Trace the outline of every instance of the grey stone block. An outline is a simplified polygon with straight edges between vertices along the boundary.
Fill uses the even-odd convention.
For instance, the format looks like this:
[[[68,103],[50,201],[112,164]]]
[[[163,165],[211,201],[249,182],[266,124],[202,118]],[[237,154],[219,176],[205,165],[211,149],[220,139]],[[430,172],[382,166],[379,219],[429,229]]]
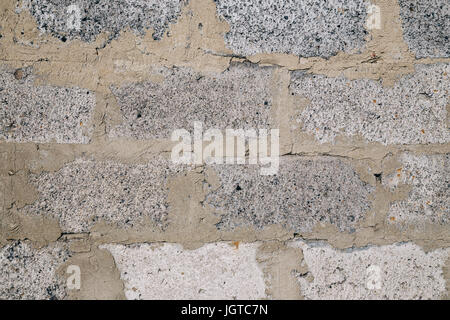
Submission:
[[[230,0],[216,0],[218,16],[226,20],[230,26],[230,30],[225,36],[226,45],[237,54],[246,56],[261,53],[288,53],[306,57],[320,56],[325,57],[330,57],[341,51],[349,52],[353,50],[360,49],[364,46],[367,33],[364,26],[367,14],[366,10],[368,2],[361,0],[333,1],[301,0],[288,0],[283,2],[270,0],[252,0],[248,1]]]
[[[90,130],[89,125],[96,101],[94,93],[85,89],[50,86],[37,86],[33,84],[34,79],[29,70],[22,70],[14,72],[0,67],[0,140],[15,142],[31,142],[44,143],[48,142],[65,143],[88,143],[90,139]]]
[[[184,250],[181,245],[166,243],[164,244],[137,244],[128,246],[112,244],[101,246],[110,251],[114,258],[125,284],[125,294],[128,299],[228,299],[262,299],[267,297],[265,291],[266,287],[263,273],[256,260],[256,256],[259,244],[255,243],[247,244],[241,244],[238,249],[230,243],[213,243],[207,244],[195,250]]]
[[[397,81],[393,87],[383,87],[381,81],[363,79],[357,80],[349,80],[343,77],[331,78],[320,75],[311,75],[301,72],[294,72],[292,76],[291,89],[292,93],[309,99],[310,103],[298,116],[297,120],[307,132],[314,135],[321,143],[328,142],[333,142],[336,136],[341,135],[352,136],[359,135],[372,142],[379,142],[385,145],[394,144],[411,144],[444,143],[450,142],[450,132],[447,127],[447,114],[446,109],[448,102],[450,64],[435,64],[433,65],[417,65],[415,73],[404,77]]]
[[[96,161],[84,159],[79,159],[68,164],[57,172],[49,172],[31,176],[30,181],[38,191],[39,199],[21,210],[27,214],[44,214],[58,219],[62,230],[69,233],[88,232],[91,226],[101,219],[111,223],[115,223],[121,227],[129,227],[137,225],[146,219],[154,222],[157,226],[164,228],[167,223],[168,207],[166,182],[182,168],[173,166],[167,161],[161,158],[156,158],[143,165],[131,165],[121,164],[110,161]]]
[[[426,253],[417,245],[410,243],[402,243],[376,247],[374,246],[354,249],[338,250],[322,243],[298,242],[292,245],[302,248],[305,262],[309,270],[307,274],[297,275],[302,294],[308,299],[341,299],[358,300],[365,299],[372,300],[379,299],[400,300],[439,299],[444,296],[446,283],[442,273],[446,260],[450,255],[450,249],[439,249]]]
[[[400,160],[403,165],[394,173],[384,178],[382,182],[387,187],[393,191],[400,185],[407,185],[412,187],[406,199],[392,203],[388,215],[390,224],[402,224],[406,226],[419,228],[427,223],[446,225],[450,225],[450,154],[442,155],[414,155],[409,153],[401,154]]]
[[[450,33],[450,3],[446,0],[430,0],[426,1],[406,0],[399,0],[400,10],[400,15],[402,20],[403,32],[404,38],[412,52],[414,52],[417,58],[427,58],[450,57],[450,43],[449,39]]]
[[[140,139],[157,138],[170,139],[172,132],[176,129],[185,129],[192,132],[194,121],[201,121],[204,129],[225,129],[270,128],[270,109],[272,104],[271,91],[271,68],[261,68],[254,65],[238,64],[231,66],[226,72],[204,76],[186,68],[162,69],[158,71],[165,77],[163,83],[151,82],[129,84],[119,88],[112,88],[123,115],[123,124],[111,129],[110,136],[122,136]]]
[[[17,241],[9,244],[0,249],[0,299],[15,300],[21,299],[28,300],[58,300],[62,299],[66,296],[64,279],[57,275],[57,270],[61,264],[69,258],[69,253],[61,244],[53,244],[48,247],[40,249],[34,249],[29,243]]]
[[[330,223],[337,226],[341,231],[352,231],[359,221],[363,219],[370,206],[369,196],[374,188],[367,184],[362,182],[351,166],[338,159],[327,157],[320,157],[314,160],[306,159],[299,157],[282,157],[278,174],[273,176],[261,176],[257,165],[219,165],[213,166],[220,179],[220,187],[207,195],[205,203],[213,207],[221,219],[218,225],[219,229],[230,229],[242,226],[252,226],[260,228],[274,224],[280,224],[290,230],[298,232],[309,232],[318,223]]]
[[[186,1],[182,0],[167,0],[163,1],[153,0],[63,0],[56,1],[48,0],[25,0],[23,7],[28,9],[37,22],[39,29],[43,32],[49,33],[64,41],[78,39],[85,41],[94,41],[97,36],[103,32],[109,33],[109,40],[117,38],[122,30],[128,27],[135,32],[142,35],[149,29],[153,29],[153,38],[158,41],[163,35],[170,23],[175,22],[181,11],[182,7]]]

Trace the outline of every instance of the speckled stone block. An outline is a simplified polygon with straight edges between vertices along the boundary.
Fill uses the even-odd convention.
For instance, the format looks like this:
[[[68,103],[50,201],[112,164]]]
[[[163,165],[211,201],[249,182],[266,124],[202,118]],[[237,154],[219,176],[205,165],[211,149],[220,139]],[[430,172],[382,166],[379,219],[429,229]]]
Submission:
[[[185,300],[198,299],[259,299],[266,298],[264,277],[261,269],[256,262],[256,256],[258,244],[241,244],[238,249],[229,243],[212,243],[195,250],[184,250],[181,245],[173,244],[137,244],[128,246],[120,245],[105,245],[101,247],[109,250],[113,256],[125,285],[125,294],[128,299],[181,299]]]
[[[252,226],[260,228],[274,224],[280,224],[288,229],[299,232],[308,232],[318,223],[330,223],[336,226],[342,231],[353,231],[358,222],[364,218],[366,212],[370,207],[370,202],[368,198],[374,188],[367,184],[362,182],[350,165],[338,159],[329,157],[319,157],[313,160],[299,157],[281,157],[278,175],[272,176],[261,176],[257,165],[217,165],[213,167],[217,173],[220,181],[218,189],[212,191],[207,195],[205,203],[213,207],[215,211],[221,218],[218,228],[227,230],[242,226]]]
[[[397,171],[383,179],[383,185],[392,191],[395,191],[399,185],[406,185],[412,188],[408,195],[407,199],[392,203],[388,214],[388,218],[389,223],[393,224],[419,228],[427,223],[445,225],[450,225],[450,154],[442,155],[417,155],[406,153],[401,155],[400,160],[402,164]]]
[[[61,0],[57,1],[47,0],[26,0],[20,9],[27,9],[36,20],[40,31],[54,35],[63,41],[78,39],[85,41],[93,41],[100,33],[105,32],[109,34],[109,40],[117,38],[122,30],[128,28],[141,35],[151,28],[153,32],[153,38],[157,40],[161,39],[170,23],[174,23],[181,12],[183,5],[188,1],[180,0],[94,0]]]
[[[124,136],[139,139],[157,138],[170,139],[172,132],[177,129],[193,130],[194,121],[201,121],[204,129],[225,129],[270,128],[270,109],[272,104],[271,91],[271,68],[261,68],[253,65],[240,64],[231,66],[226,72],[204,76],[185,68],[161,69],[158,73],[165,77],[163,82],[149,82],[133,84],[129,84],[119,88],[112,88],[123,115],[123,123],[117,127],[111,129],[110,137]]]
[[[89,127],[91,116],[96,104],[95,93],[85,89],[50,86],[37,86],[33,85],[34,78],[27,69],[14,72],[5,68],[0,68],[0,141],[5,140],[9,142],[68,143],[84,144],[89,142],[92,129]]]
[[[287,0],[282,2],[270,0],[252,0],[248,1],[230,0],[216,0],[218,16],[227,21],[230,26],[230,30],[225,36],[226,45],[237,54],[246,56],[261,53],[287,53],[305,57],[319,56],[324,57],[330,57],[341,51],[349,52],[358,50],[364,47],[367,32],[364,26],[367,15],[368,2],[363,0],[331,1],[303,0]]]
[[[414,52],[417,58],[427,58],[450,57],[450,43],[449,39],[450,33],[450,2],[447,0],[429,0],[425,1],[407,0],[399,0],[400,10],[400,15],[402,20],[403,36],[411,51]]]
[[[450,69],[450,64],[436,64],[432,65],[417,65],[415,73],[404,77],[397,81],[393,87],[383,87],[382,82],[364,79],[356,80],[349,80],[343,77],[332,78],[320,75],[311,75],[301,72],[293,72],[290,89],[293,94],[306,98],[311,102],[297,117],[297,121],[303,130],[315,136],[320,143],[333,142],[338,135],[354,136],[359,135],[371,142],[379,142],[385,145],[396,144],[412,144],[445,143],[450,142],[450,132],[447,127],[447,115],[448,93],[450,89],[449,77]]]
[[[21,242],[17,241],[9,244],[0,249],[0,299],[13,300],[23,299],[26,300],[58,300],[62,299],[66,296],[64,279],[57,276],[56,272],[60,265],[68,259],[69,255],[68,251],[58,244],[53,244],[47,247],[40,249],[35,249],[27,242]]]
[[[402,243],[376,247],[368,247],[344,250],[337,250],[328,245],[321,243],[312,243],[296,242],[291,245],[302,248],[305,263],[309,270],[307,274],[297,275],[301,288],[301,293],[308,299],[347,299],[354,300],[369,299],[409,300],[426,299],[439,299],[444,296],[446,283],[442,271],[446,261],[450,254],[450,249],[439,249],[426,253],[417,245],[410,243]]]
[[[169,178],[177,174],[181,167],[174,166],[167,160],[160,158],[154,158],[146,164],[138,165],[129,165],[106,161],[98,162],[86,159],[79,159],[68,164],[56,172],[48,172],[30,177],[30,182],[37,190],[39,198],[33,204],[26,206],[21,210],[27,214],[44,214],[58,219],[62,230],[69,233],[86,232],[99,220],[115,223],[120,227],[130,227],[138,225],[146,219],[150,220],[163,229],[167,223],[168,208],[167,193],[167,183]]]

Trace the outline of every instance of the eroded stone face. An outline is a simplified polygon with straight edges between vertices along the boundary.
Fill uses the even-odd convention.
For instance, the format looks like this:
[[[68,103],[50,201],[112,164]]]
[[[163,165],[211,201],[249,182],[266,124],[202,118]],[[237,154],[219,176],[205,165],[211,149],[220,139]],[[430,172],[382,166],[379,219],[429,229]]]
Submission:
[[[162,158],[154,158],[146,164],[138,165],[129,165],[106,161],[97,162],[93,160],[79,159],[68,164],[56,172],[47,172],[30,177],[30,182],[37,190],[39,198],[32,204],[21,209],[28,214],[43,214],[57,218],[64,233],[88,232],[91,226],[99,220],[115,223],[120,227],[131,227],[150,220],[163,230],[167,224],[168,209],[167,192],[167,180],[181,171],[180,167],[173,166],[166,160]]]
[[[297,242],[292,245],[302,247],[305,262],[309,270],[307,274],[297,276],[301,287],[302,294],[308,299],[353,299],[357,300],[364,299],[406,299],[440,299],[445,293],[446,283],[441,270],[450,254],[450,249],[440,249],[426,253],[417,245],[410,243],[393,244],[386,246],[372,247],[344,250],[337,250],[328,245],[317,243],[311,243]]]
[[[24,300],[58,300],[62,299],[66,296],[64,279],[57,276],[56,272],[60,265],[68,259],[69,255],[68,251],[60,244],[53,244],[48,247],[40,249],[33,249],[30,243],[17,241],[9,244],[0,249],[0,299],[13,300],[23,299]]]
[[[406,76],[397,81],[393,87],[383,87],[382,82],[364,79],[350,81],[342,77],[332,78],[320,75],[311,75],[301,72],[297,72],[292,74],[291,90],[294,94],[307,98],[311,103],[298,115],[297,120],[306,132],[313,134],[320,143],[333,142],[338,135],[354,136],[359,135],[372,142],[379,142],[385,145],[394,144],[409,144],[448,143],[450,139],[450,132],[447,127],[447,115],[448,93],[450,89],[450,83],[449,78],[450,68],[449,64],[436,64],[432,65],[416,65],[416,73]]]
[[[49,142],[62,143],[73,143],[84,144],[89,142],[92,129],[89,128],[92,113],[95,107],[95,93],[85,89],[50,86],[37,86],[33,85],[34,78],[28,69],[12,71],[5,68],[0,68],[0,141],[5,140],[9,142],[30,142],[45,143]]]
[[[110,136],[124,136],[139,139],[157,138],[170,139],[172,132],[177,129],[185,129],[192,132],[194,121],[200,121],[205,129],[225,129],[270,128],[270,108],[272,103],[270,86],[271,82],[271,69],[241,64],[233,66],[225,72],[208,76],[203,76],[187,68],[161,69],[160,74],[164,76],[164,81],[160,83],[154,82],[131,84],[118,88],[112,88],[123,115],[123,123],[110,131]]]
[[[294,0],[285,1],[261,0],[242,1],[236,0],[216,0],[218,16],[226,20],[230,26],[230,30],[225,36],[226,45],[237,54],[246,56],[261,53],[287,53],[305,57],[311,57],[315,56],[328,57],[335,55],[340,51],[348,52],[363,48],[367,32],[364,26],[367,14],[366,10],[369,3],[362,0],[336,1]]]
[[[213,207],[216,214],[222,218],[218,225],[218,229],[231,229],[241,226],[252,226],[260,228],[274,224],[280,224],[293,231],[308,232],[318,223],[330,223],[336,226],[342,231],[353,231],[358,222],[364,219],[365,213],[370,207],[369,195],[373,191],[373,187],[361,181],[350,165],[338,159],[326,157],[322,157],[312,160],[311,159],[282,157],[278,174],[274,176],[261,176],[257,165],[218,165],[213,167],[220,179],[220,186],[207,195],[205,203]]]
[[[52,34],[64,42],[68,40],[79,39],[90,42],[95,40],[97,36],[103,32],[108,33],[109,40],[117,38],[122,30],[128,28],[141,35],[151,29],[153,30],[153,37],[156,41],[162,38],[170,23],[175,22],[181,12],[182,8],[186,1],[182,0],[167,0],[163,1],[155,0],[63,0],[56,1],[47,0],[25,0],[22,9],[27,9],[36,20],[40,31]]]
[[[443,225],[449,225],[450,221],[450,154],[442,155],[416,155],[405,153],[400,158],[402,166],[398,168],[396,172],[383,179],[383,185],[394,191],[400,185],[406,185],[411,186],[411,190],[408,195],[407,199],[392,203],[388,214],[389,222],[393,224],[419,228],[427,223]]]
[[[256,261],[256,255],[258,244],[242,244],[237,248],[228,243],[219,243],[207,244],[200,248],[192,251],[183,249],[180,245],[167,243],[162,245],[138,244],[128,246],[112,244],[101,246],[110,251],[113,256],[125,285],[125,294],[128,299],[259,299],[266,298],[264,276]]]
[[[450,3],[446,0],[430,0],[426,1],[404,0],[399,0],[400,10],[400,15],[402,20],[403,36],[411,51],[414,52],[417,58],[428,58],[450,57],[450,44],[449,40],[450,30]]]

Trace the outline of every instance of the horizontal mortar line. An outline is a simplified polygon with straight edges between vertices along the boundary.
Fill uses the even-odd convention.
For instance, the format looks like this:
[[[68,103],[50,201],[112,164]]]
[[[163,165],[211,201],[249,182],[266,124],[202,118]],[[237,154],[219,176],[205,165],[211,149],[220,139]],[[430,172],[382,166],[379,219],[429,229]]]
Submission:
[[[348,151],[363,150],[371,150],[378,147],[384,149],[391,151],[392,148],[400,149],[411,148],[433,148],[448,147],[450,152],[450,142],[445,143],[437,143],[433,144],[429,143],[423,144],[394,144],[375,146],[376,147],[364,146],[344,145],[328,146],[321,143],[306,145],[308,147],[326,147],[335,148],[326,152],[340,151],[340,147],[344,152],[347,148]],[[164,144],[177,143],[177,141],[173,141],[169,139],[158,138],[142,139],[143,140],[130,138],[125,136],[118,138],[108,138],[106,143],[124,142],[125,140],[129,144],[138,146],[147,143],[162,143]],[[42,145],[55,145],[78,146],[86,146],[95,145],[98,141],[85,144],[79,143],[65,143],[43,142],[26,141],[22,142],[0,140],[0,144],[19,145],[27,144]],[[108,133],[102,133],[95,137],[108,137]],[[435,150],[433,150],[438,153],[443,153]],[[303,145],[298,145],[299,149]],[[296,145],[294,141],[294,146]],[[289,152],[285,154],[292,153]]]
[[[38,59],[31,60],[19,59],[0,59],[1,62],[55,62],[74,63],[87,63],[86,60],[82,61],[70,60],[50,60],[46,58],[40,58]]]
[[[368,160],[382,160],[388,154],[393,151],[401,153],[407,152],[411,153],[427,155],[443,155],[449,153],[450,150],[444,150],[440,151],[434,150],[415,150],[400,148],[395,150],[389,149],[383,150],[383,157],[362,157],[347,155],[344,153],[349,153],[359,150],[357,149],[347,149],[324,152],[290,152],[279,155],[280,159],[292,157],[302,158],[313,157],[328,157],[361,160],[361,161]],[[48,152],[58,151],[58,146],[64,147],[65,146],[71,146],[74,153],[80,152],[80,158],[82,152],[87,152],[84,156],[92,156],[103,152],[112,151],[116,148],[100,147],[95,150],[89,151],[85,150],[99,145],[95,144],[56,144],[41,143],[32,145],[37,146],[52,146],[57,148],[55,149],[49,149]],[[151,150],[152,146],[148,146],[147,148],[144,148],[140,154],[136,155],[136,158],[160,155],[170,155],[172,151],[164,150]],[[30,143],[23,142],[25,143],[14,143],[14,146],[26,145]],[[0,149],[3,145],[7,146],[9,143],[0,142]],[[240,159],[247,160],[254,159],[247,156]],[[14,151],[9,152],[5,150],[4,154],[14,153]],[[141,145],[137,143],[136,147],[141,147]],[[15,170],[15,172],[19,172],[21,168]],[[203,163],[199,165],[207,165],[209,164]],[[116,157],[111,154],[112,159]],[[227,158],[223,158],[224,163]],[[132,146],[134,144],[128,144]]]
[[[420,59],[415,59],[414,62],[416,62],[419,64],[424,64],[441,63],[450,63],[450,58],[418,58]]]
[[[392,240],[382,244],[378,244],[372,243],[359,246],[352,244],[352,246],[341,248],[337,247],[330,239],[318,238],[310,238],[298,237],[294,236],[281,241],[279,238],[261,239],[257,239],[249,241],[236,239],[225,239],[219,238],[215,240],[207,241],[200,241],[186,242],[184,238],[179,241],[157,240],[147,240],[141,241],[137,240],[133,241],[127,241],[113,240],[104,242],[100,240],[100,241],[91,240],[88,237],[88,242],[92,245],[99,247],[100,246],[110,244],[129,246],[137,244],[173,244],[182,245],[188,243],[200,243],[203,245],[219,243],[232,243],[238,241],[243,244],[253,244],[275,242],[285,244],[290,242],[301,241],[305,243],[320,246],[329,246],[341,252],[348,252],[361,251],[384,246],[396,244],[401,244],[414,243],[421,240],[424,241],[430,240],[434,241],[445,240],[445,239],[410,238],[406,240]],[[67,233],[62,235],[57,239],[48,243],[52,243],[65,242],[62,238],[65,235],[71,235],[71,233]],[[9,238],[6,241],[33,241],[32,239],[26,238],[19,239]],[[90,236],[90,232],[86,233],[75,233],[72,235],[86,235]],[[437,249],[444,249],[447,247],[437,247]]]

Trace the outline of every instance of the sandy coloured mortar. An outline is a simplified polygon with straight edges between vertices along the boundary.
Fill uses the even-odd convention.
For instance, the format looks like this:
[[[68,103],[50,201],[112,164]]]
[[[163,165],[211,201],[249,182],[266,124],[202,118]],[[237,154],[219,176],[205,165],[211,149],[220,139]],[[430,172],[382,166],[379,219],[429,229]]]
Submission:
[[[449,297],[450,277],[449,141],[450,107],[448,99],[450,62],[448,0],[432,0],[427,7],[410,0],[330,1],[323,5],[314,0],[285,1],[282,8],[276,1],[198,0],[144,1],[114,0],[106,10],[102,1],[62,1],[58,7],[51,1],[3,0],[0,9],[0,299],[14,299],[233,298],[256,299],[340,299],[436,299]],[[169,158],[173,143],[169,140],[172,129],[189,128],[195,119],[220,130],[231,126],[280,128],[280,177],[260,178],[256,166],[171,166]],[[80,266],[82,289],[73,291],[67,285],[67,266]],[[375,4],[381,13],[380,27],[369,27],[367,21],[375,11],[367,6]],[[379,282],[367,282],[380,271]]]

